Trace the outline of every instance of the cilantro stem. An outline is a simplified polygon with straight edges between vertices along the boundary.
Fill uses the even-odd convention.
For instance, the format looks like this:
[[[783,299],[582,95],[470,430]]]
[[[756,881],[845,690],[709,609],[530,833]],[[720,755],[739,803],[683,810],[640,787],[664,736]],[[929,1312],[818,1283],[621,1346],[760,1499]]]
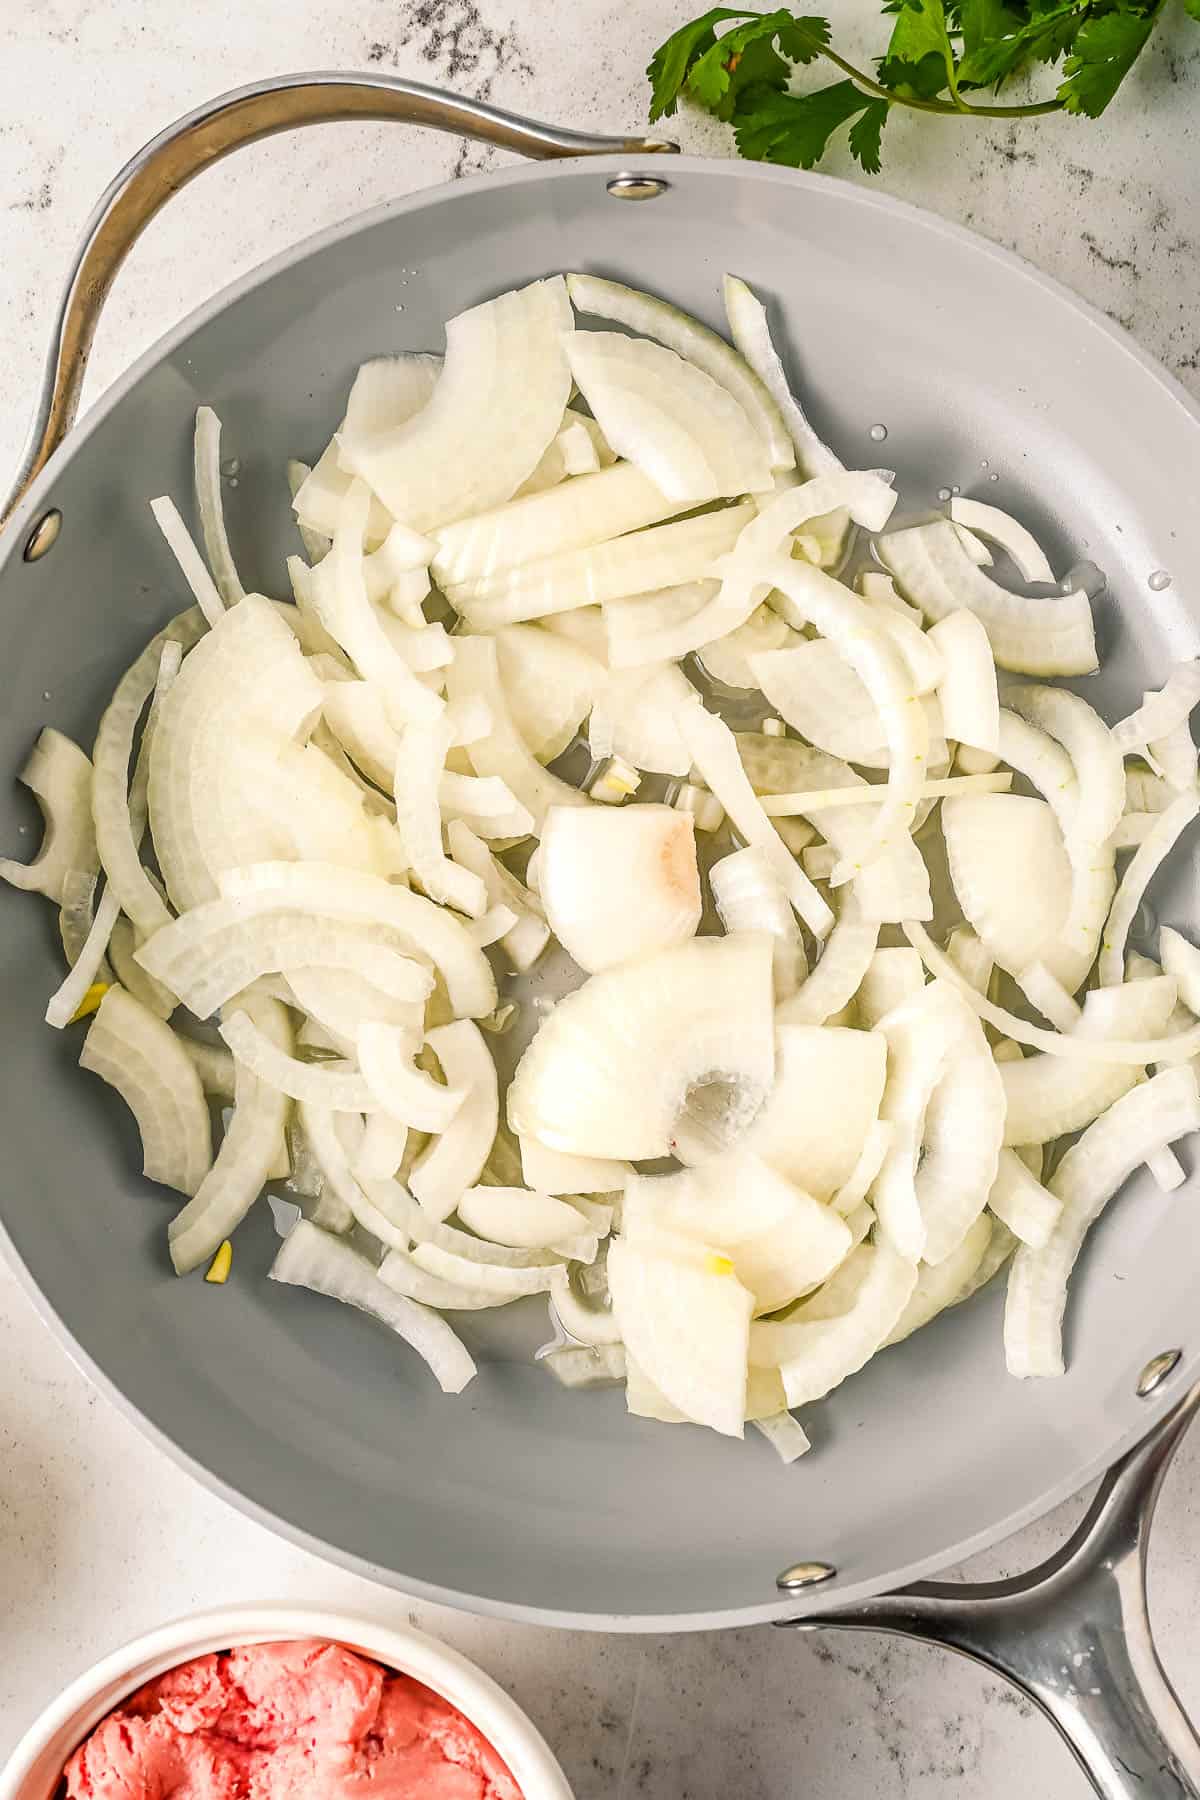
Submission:
[[[975,105],[963,100],[954,87],[957,104],[944,101],[905,96],[882,85],[830,47],[813,40],[814,48],[851,78],[863,90],[886,101],[890,105],[900,105],[915,110],[952,116],[973,116],[1003,118],[1046,115],[1062,109],[1062,101],[1055,99],[1016,106]]]

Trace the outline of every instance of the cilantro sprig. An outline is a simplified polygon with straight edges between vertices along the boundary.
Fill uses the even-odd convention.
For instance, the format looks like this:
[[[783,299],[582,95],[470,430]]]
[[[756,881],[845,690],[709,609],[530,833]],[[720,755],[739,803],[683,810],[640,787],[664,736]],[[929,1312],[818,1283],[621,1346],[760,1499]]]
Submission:
[[[849,151],[869,174],[880,170],[882,134],[892,108],[987,118],[1028,118],[1062,110],[1096,119],[1110,103],[1143,49],[1169,0],[883,0],[883,11],[893,18],[890,40],[872,75],[850,63],[833,47],[830,24],[824,17],[716,6],[677,30],[655,53],[647,69],[652,91],[650,120],[673,114],[684,97],[734,127],[738,150],[748,158],[810,168],[824,155],[834,134],[847,124]],[[976,98],[985,89],[997,94],[1013,78],[1036,71],[1039,65],[1062,65],[1054,97],[1010,106]],[[805,92],[792,92],[794,71],[820,61],[836,65],[845,78]],[[1200,0],[1181,0],[1187,14],[1200,23]]]

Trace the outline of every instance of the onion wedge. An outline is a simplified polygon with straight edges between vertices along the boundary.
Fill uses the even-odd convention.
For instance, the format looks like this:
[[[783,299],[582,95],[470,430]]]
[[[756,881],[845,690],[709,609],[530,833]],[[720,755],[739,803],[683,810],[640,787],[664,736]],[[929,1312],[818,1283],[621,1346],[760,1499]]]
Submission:
[[[774,947],[774,985],[777,1004],[790,999],[809,972],[800,931],[777,872],[761,848],[751,845],[713,862],[709,870],[710,890],[726,931],[761,930],[772,936]]]
[[[457,1210],[462,1223],[482,1237],[518,1248],[547,1249],[585,1236],[587,1227],[582,1215],[566,1201],[529,1189],[492,1186],[473,1186],[460,1195]]]
[[[8,858],[0,859],[0,877],[26,891],[41,892],[62,907],[67,879],[73,872],[93,878],[99,865],[91,810],[92,764],[82,750],[70,739],[52,728],[43,729],[18,778],[34,794],[45,823],[43,840],[36,857],[27,865]]]
[[[499,1117],[498,1083],[495,1065],[480,1030],[469,1021],[462,1020],[430,1030],[426,1039],[441,1065],[447,1088],[465,1095],[450,1121],[414,1163],[409,1179],[410,1190],[431,1218],[441,1222],[455,1209],[462,1194],[480,1178],[495,1138]]]
[[[1200,792],[1182,793],[1158,818],[1129,863],[1118,885],[1106,927],[1098,968],[1101,986],[1117,985],[1123,981],[1125,954],[1128,934],[1147,888],[1162,863],[1182,834],[1200,813]]]
[[[1122,756],[1144,751],[1147,746],[1164,738],[1184,724],[1200,701],[1200,658],[1175,664],[1162,689],[1145,694],[1142,705],[1112,728],[1113,741]]]
[[[1032,534],[1017,520],[1001,509],[975,500],[955,496],[950,500],[949,513],[955,523],[995,543],[1009,555],[1023,580],[1030,583],[1039,582],[1054,584],[1055,578],[1051,565]]]
[[[212,1164],[210,1119],[199,1076],[173,1030],[118,986],[111,986],[102,999],[79,1055],[80,1066],[98,1075],[118,1091],[135,1117],[142,1143],[145,1177],[189,1195],[196,1194]]]
[[[953,1255],[985,1208],[995,1184],[1005,1125],[1005,1089],[979,1020],[960,1002],[961,1020],[941,1076],[931,1094],[924,1115],[920,1163],[915,1176],[916,1195],[925,1231],[923,1258],[927,1264],[940,1265]],[[969,1277],[968,1269],[955,1284],[956,1289]]]
[[[880,1118],[892,1127],[890,1144],[868,1196],[878,1215],[880,1237],[915,1264],[925,1253],[929,1233],[916,1183],[930,1101],[951,1064],[963,1031],[963,1008],[951,990],[934,982],[880,1020],[876,1033],[887,1046],[887,1078],[879,1108]],[[986,1187],[980,1205],[986,1202]]]
[[[467,747],[467,753],[477,776],[498,776],[532,817],[537,833],[543,828],[548,809],[554,805],[584,807],[590,803],[576,789],[541,767],[516,727],[508,707],[500,677],[496,643],[488,638],[463,636],[456,639],[456,660],[448,672],[448,691],[453,702],[463,701],[480,694],[490,709],[493,727],[489,736]]]
[[[415,1064],[412,1038],[404,1029],[370,1021],[360,1027],[357,1043],[358,1060],[373,1107],[343,1107],[338,1110],[382,1110],[402,1124],[422,1131],[445,1132],[465,1100],[465,1091],[436,1082]]]
[[[995,667],[986,630],[978,615],[962,607],[933,624],[928,637],[942,657],[943,669],[938,688],[943,736],[993,754],[999,750],[999,708]]]
[[[518,624],[503,628],[495,635],[500,680],[515,727],[538,762],[548,763],[567,749],[609,676],[605,666],[581,647],[535,624]]]
[[[1165,1070],[1125,1095],[1100,1116],[1065,1155],[1048,1186],[1063,1208],[1052,1233],[1041,1249],[1019,1248],[1010,1274],[1005,1319],[1005,1348],[1009,1372],[1021,1378],[1063,1374],[1062,1326],[1069,1278],[1088,1228],[1138,1165],[1186,1134],[1200,1129],[1200,1101],[1194,1071],[1182,1067]]]
[[[694,936],[701,918],[701,896],[692,817],[667,806],[643,805],[623,809],[550,807],[546,815],[541,840],[538,886],[550,929],[581,968],[593,972],[662,950]]]
[[[739,1145],[820,1200],[828,1199],[849,1180],[880,1109],[887,1071],[888,1041],[879,1033],[782,1023],[776,1029],[776,1083]]]
[[[1041,1248],[1048,1242],[1062,1209],[1062,1202],[1037,1179],[1013,1148],[1002,1148],[1000,1154],[996,1178],[988,1197],[988,1208],[1020,1241],[1035,1249]]]
[[[866,1271],[848,1309],[832,1317],[806,1317],[803,1305],[788,1321],[755,1323],[750,1333],[750,1360],[757,1366],[779,1366],[789,1408],[820,1399],[863,1366],[894,1330],[917,1285],[917,1264],[904,1258],[885,1243],[861,1246],[852,1253]]]
[[[956,797],[943,801],[941,815],[952,883],[962,911],[998,966],[1016,977],[1037,960],[1046,960],[1062,933],[1068,915],[1072,889],[1071,871],[1055,816],[1045,802],[1019,795],[994,794]],[[1015,870],[1022,872],[1019,883],[1013,880]]]
[[[956,1249],[935,1265],[925,1263],[919,1268],[917,1281],[908,1302],[885,1342],[889,1346],[900,1342],[929,1323],[940,1313],[957,1302],[964,1288],[971,1282],[988,1250],[993,1230],[992,1220],[981,1213],[966,1231]]]
[[[408,722],[399,735],[393,787],[397,814],[397,825],[413,874],[429,898],[478,920],[488,907],[485,882],[447,857],[443,852],[439,785],[453,732],[443,710],[442,717],[426,722]]]
[[[239,577],[228,539],[221,489],[220,446],[221,424],[219,417],[211,407],[201,405],[196,412],[194,438],[194,478],[197,506],[208,563],[216,586],[226,607],[232,606],[244,598],[245,590]]]
[[[444,1393],[460,1393],[476,1373],[476,1364],[450,1327],[432,1310],[401,1295],[385,1283],[369,1262],[349,1245],[303,1219],[293,1229],[278,1252],[270,1272],[270,1279],[309,1290],[349,1304],[385,1325],[416,1350],[430,1368]]]
[[[779,411],[795,451],[797,465],[806,477],[840,472],[843,466],[835,454],[817,435],[790,389],[780,358],[771,337],[765,308],[745,282],[727,273],[722,287],[725,309],[731,335],[738,350],[766,388]]]

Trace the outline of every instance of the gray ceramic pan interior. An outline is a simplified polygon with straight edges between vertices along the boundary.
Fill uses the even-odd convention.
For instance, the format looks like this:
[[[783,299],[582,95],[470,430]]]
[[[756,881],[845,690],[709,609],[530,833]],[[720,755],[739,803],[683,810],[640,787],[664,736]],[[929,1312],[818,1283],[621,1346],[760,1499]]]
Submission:
[[[1018,1384],[1003,1371],[1000,1291],[942,1319],[805,1415],[815,1451],[785,1470],[767,1446],[627,1419],[620,1394],[569,1395],[529,1362],[545,1323],[537,1302],[462,1324],[482,1373],[461,1399],[443,1399],[419,1362],[356,1314],[264,1279],[276,1242],[264,1207],[239,1231],[229,1287],[174,1279],[164,1249],[171,1200],[138,1178],[135,1131],[111,1093],[73,1067],[80,1034],[45,1029],[41,1011],[59,972],[51,909],[8,889],[0,895],[3,1057],[0,1126],[5,1152],[0,1214],[27,1281],[82,1363],[157,1440],[244,1509],[361,1571],[428,1597],[554,1622],[628,1628],[748,1622],[799,1610],[776,1595],[775,1573],[800,1558],[827,1559],[840,1571],[823,1607],[934,1568],[1031,1517],[1077,1487],[1152,1422],[1133,1385],[1149,1356],[1178,1345],[1185,1361],[1160,1398],[1165,1405],[1200,1360],[1194,1294],[1200,1259],[1200,1210],[1193,1184],[1168,1198],[1136,1181],[1094,1233],[1074,1285],[1065,1380]],[[908,507],[926,507],[952,486],[1012,508],[1039,533],[1060,567],[1091,557],[1111,578],[1097,613],[1107,668],[1087,687],[1111,713],[1129,707],[1174,658],[1200,650],[1189,581],[1200,564],[1200,428],[1186,397],[1118,331],[1012,257],[901,204],[828,180],[680,158],[661,199],[633,207],[607,197],[608,162],[524,168],[405,201],[317,239],[257,274],[177,330],[89,417],[31,494],[0,550],[5,696],[0,732],[0,847],[24,855],[36,840],[33,809],[8,778],[48,720],[89,742],[105,695],[147,636],[184,598],[145,505],[152,494],[188,492],[192,412],[200,400],[216,405],[242,468],[228,500],[234,546],[247,581],[279,594],[292,537],[283,470],[288,455],[315,456],[336,420],[354,367],[369,354],[440,346],[442,320],[483,297],[554,270],[585,267],[654,288],[719,325],[719,277],[730,267],[775,303],[788,362],[820,429],[853,466],[881,460],[869,428],[882,423]],[[49,500],[64,511],[62,539],[42,563],[22,563],[23,530]],[[1161,920],[1196,925],[1195,879],[1185,872],[1152,898]],[[1163,592],[1147,585],[1160,567],[1175,577]]]

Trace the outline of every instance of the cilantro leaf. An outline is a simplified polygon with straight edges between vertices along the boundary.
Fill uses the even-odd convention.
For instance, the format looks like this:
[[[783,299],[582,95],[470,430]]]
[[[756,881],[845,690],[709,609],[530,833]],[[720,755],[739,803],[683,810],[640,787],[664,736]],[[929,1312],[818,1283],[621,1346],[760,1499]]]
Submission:
[[[806,66],[812,63],[829,44],[831,39],[831,28],[828,20],[819,16],[802,16],[797,18],[784,14],[786,22],[779,29],[779,46],[783,54],[794,64]]]
[[[681,91],[694,62],[716,43],[715,25],[729,19],[743,19],[749,16],[746,10],[716,7],[679,29],[656,50],[646,70],[652,89],[649,117],[651,122],[675,113]]]
[[[1190,17],[1200,23],[1200,0],[1184,0],[1184,10]]]
[[[769,90],[748,90],[734,122],[738,151],[748,159],[769,161],[793,167],[812,168],[824,154],[831,136],[838,128],[873,105],[887,106],[887,102],[874,102],[849,79],[808,94],[797,95]],[[865,132],[864,150],[871,151],[871,128]]]
[[[1063,4],[1052,7],[1009,32],[984,40],[964,55],[959,67],[959,81],[975,86],[992,85],[1013,73],[1030,57],[1054,61],[1077,33],[1087,13],[1087,0],[1066,0]]]
[[[1024,21],[1021,14],[1010,9],[1004,0],[962,0],[960,11],[964,56],[969,57],[991,41],[1008,36],[1020,28]]]
[[[921,99],[934,99],[947,87],[947,75],[944,59],[937,51],[927,53],[917,61],[891,56],[884,57],[878,64],[877,75],[880,83],[903,97],[915,97]]]
[[[778,11],[737,24],[711,45],[691,66],[686,84],[689,95],[719,118],[728,121],[733,115],[739,92],[746,87],[760,83],[782,90],[788,83],[791,65],[775,50],[774,41],[782,25],[792,24],[791,15],[784,11]]]
[[[1105,110],[1151,34],[1157,18],[1157,5],[1146,11],[1113,11],[1088,20],[1076,34],[1071,54],[1064,65],[1064,79],[1058,90],[1058,96],[1067,111],[1096,118]]]
[[[943,0],[906,0],[897,15],[885,57],[880,66],[880,80],[887,86],[909,86],[918,97],[931,98],[954,80],[955,56],[950,40]]]
[[[851,152],[867,174],[878,174],[881,166],[881,143],[882,133],[890,112],[889,102],[879,98],[871,98],[867,103],[859,117],[850,129],[848,141]]]

